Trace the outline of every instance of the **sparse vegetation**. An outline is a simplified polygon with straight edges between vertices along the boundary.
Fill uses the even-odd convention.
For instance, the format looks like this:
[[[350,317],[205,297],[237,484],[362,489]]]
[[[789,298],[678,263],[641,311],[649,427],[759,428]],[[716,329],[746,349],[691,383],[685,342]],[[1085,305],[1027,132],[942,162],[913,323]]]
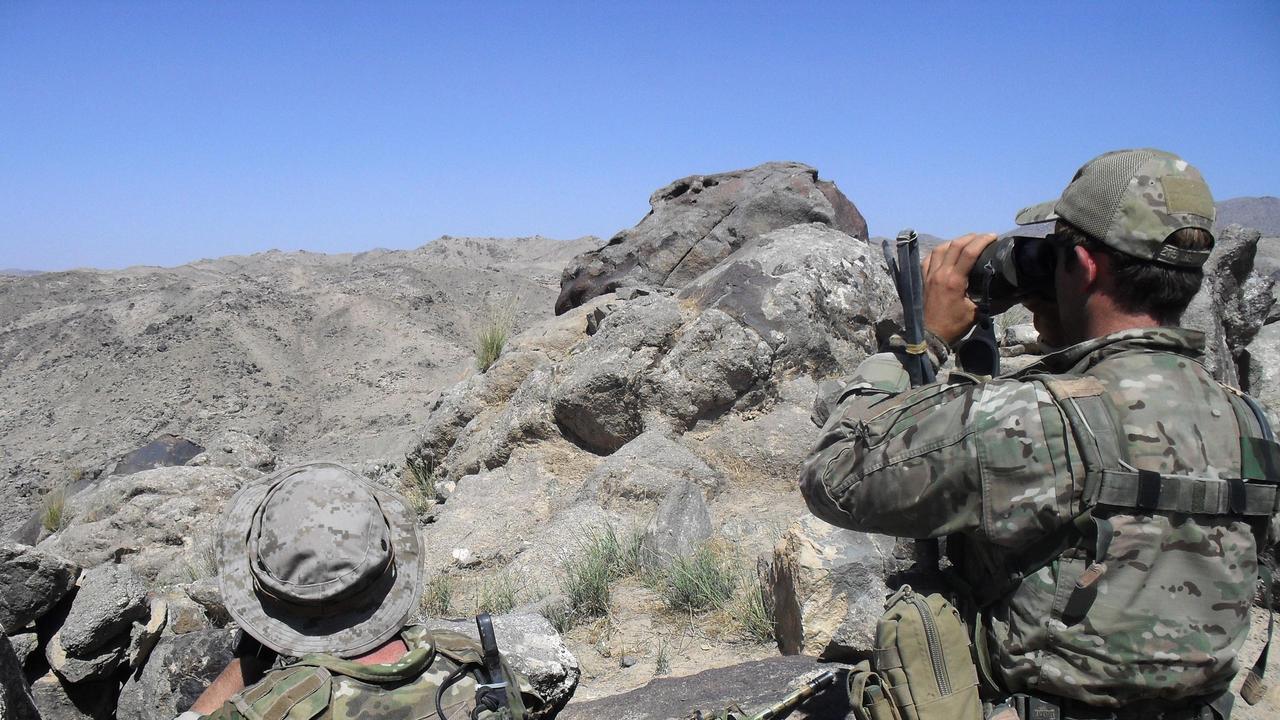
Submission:
[[[690,556],[673,558],[659,579],[657,590],[670,609],[692,614],[721,609],[726,605],[739,585],[740,574],[731,558],[722,551],[712,546],[704,546]]]
[[[218,572],[217,553],[216,541],[212,538],[194,543],[185,561],[184,573],[191,582],[216,576]]]
[[[65,513],[65,506],[67,495],[65,485],[60,485],[48,491],[42,499],[41,512],[41,520],[44,528],[50,532],[57,532],[65,527],[69,519]]]
[[[431,578],[425,585],[419,606],[422,612],[429,617],[436,618],[448,617],[453,610],[454,592],[454,580],[448,573],[439,573]]]
[[[665,638],[659,638],[656,652],[655,663],[655,675],[664,675],[670,672],[669,646]]]
[[[481,582],[476,591],[474,609],[476,613],[485,612],[496,615],[506,613],[513,609],[516,604],[516,599],[519,589],[509,574],[501,573]]]
[[[764,596],[764,589],[756,578],[744,575],[740,577],[739,590],[728,608],[731,622],[740,636],[749,641],[764,643],[773,641],[775,637],[774,618]]]
[[[407,456],[402,474],[401,483],[405,495],[416,513],[421,514],[428,512],[438,501],[435,472],[428,460],[415,456]]]
[[[567,599],[566,618],[560,619],[568,628],[580,621],[592,619],[608,614],[611,582],[637,572],[640,566],[640,534],[634,532],[621,539],[615,529],[608,527],[588,536],[582,541],[578,555],[565,563],[562,590]]]
[[[475,344],[476,367],[482,373],[487,371],[500,356],[506,344],[513,326],[516,304],[515,300],[509,300],[491,306],[484,316],[476,333]]]

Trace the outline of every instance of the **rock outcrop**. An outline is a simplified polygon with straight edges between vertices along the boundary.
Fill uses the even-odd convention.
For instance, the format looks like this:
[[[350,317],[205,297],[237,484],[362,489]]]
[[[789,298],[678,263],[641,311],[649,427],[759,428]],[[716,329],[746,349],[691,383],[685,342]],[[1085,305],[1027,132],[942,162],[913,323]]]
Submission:
[[[226,501],[243,483],[261,474],[248,468],[235,471],[217,467],[169,467],[142,471],[131,475],[102,478],[91,487],[67,500],[65,512],[69,525],[40,543],[39,549],[59,554],[88,567],[111,561],[124,561],[149,581],[179,583],[213,573],[211,556],[215,524]]]
[[[677,289],[708,270],[750,240],[778,228],[804,223],[819,222],[860,240],[868,238],[866,222],[853,204],[829,181],[820,181],[816,169],[797,163],[774,162],[739,171],[683,178],[656,191],[650,198],[651,211],[639,224],[612,237],[606,246],[575,258],[564,271],[555,310],[558,315],[596,296],[610,293],[626,285]]]
[[[1,544],[0,549],[0,634],[17,632],[52,609],[65,595],[73,589],[80,574],[80,567],[52,553],[17,544]]]
[[[766,597],[773,610],[778,647],[785,654],[810,654],[829,660],[856,661],[866,658],[875,647],[875,628],[889,590],[888,577],[905,569],[910,564],[895,555],[896,539],[837,528],[813,517],[806,517],[789,529],[779,542],[763,576]]]
[[[1256,230],[1233,225],[1218,231],[1214,250],[1204,269],[1205,282],[1182,318],[1182,325],[1205,332],[1206,338],[1206,365],[1217,379],[1232,385],[1247,387],[1250,373],[1247,348],[1266,321],[1276,300],[1273,294],[1277,282],[1270,276],[1256,273],[1253,266],[1261,233]]]

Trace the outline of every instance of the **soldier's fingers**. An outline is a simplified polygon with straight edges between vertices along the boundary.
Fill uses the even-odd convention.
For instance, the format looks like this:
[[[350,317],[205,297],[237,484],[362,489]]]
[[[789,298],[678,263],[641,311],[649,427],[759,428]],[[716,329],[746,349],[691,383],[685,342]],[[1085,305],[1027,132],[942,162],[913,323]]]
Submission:
[[[957,272],[967,277],[983,251],[998,238],[995,234],[985,233],[965,236],[965,242],[956,259],[955,268]]]

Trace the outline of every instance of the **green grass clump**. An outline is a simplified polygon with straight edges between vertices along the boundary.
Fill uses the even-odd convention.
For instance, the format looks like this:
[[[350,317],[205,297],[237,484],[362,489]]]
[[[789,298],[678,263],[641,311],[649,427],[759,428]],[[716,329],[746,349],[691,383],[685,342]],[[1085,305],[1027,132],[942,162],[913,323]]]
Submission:
[[[766,601],[763,588],[757,579],[743,576],[739,586],[740,590],[735,596],[729,608],[730,618],[739,635],[746,640],[762,643],[772,642],[775,638],[775,624],[773,614],[769,605]]]
[[[474,606],[475,613],[489,613],[495,615],[503,614],[511,611],[516,606],[516,599],[519,589],[510,576],[504,573],[482,582],[477,589]]]
[[[52,489],[43,496],[41,510],[41,521],[44,528],[50,532],[57,532],[66,527],[69,519],[65,512],[66,494],[66,487],[61,485]]]
[[[436,477],[434,468],[428,460],[414,456],[407,456],[402,474],[401,483],[406,498],[412,506],[416,513],[421,515],[430,511],[438,502],[438,495],[436,489]]]
[[[740,573],[732,560],[719,550],[706,546],[687,557],[674,557],[660,577],[657,590],[670,609],[692,614],[721,609],[729,602],[738,586]]]
[[[440,573],[431,578],[425,585],[419,607],[424,614],[432,618],[441,618],[448,617],[453,610],[454,594],[454,582],[452,577],[445,573]]]
[[[567,602],[568,619],[562,620],[571,626],[577,622],[603,616],[608,613],[610,598],[610,582],[636,573],[640,566],[640,537],[638,533],[633,533],[622,539],[611,526],[590,535],[581,541],[579,553],[565,563],[562,590]]]
[[[509,338],[514,322],[516,304],[514,300],[509,300],[503,303],[490,307],[477,330],[475,338],[475,356],[477,369],[482,373],[488,370],[500,356]]]

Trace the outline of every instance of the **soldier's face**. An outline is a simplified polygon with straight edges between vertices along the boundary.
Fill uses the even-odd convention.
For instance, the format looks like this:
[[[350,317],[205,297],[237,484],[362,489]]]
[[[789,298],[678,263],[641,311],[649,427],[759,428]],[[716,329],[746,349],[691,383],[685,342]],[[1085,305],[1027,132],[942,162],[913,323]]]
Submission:
[[[1055,270],[1055,289],[1061,334],[1061,346],[1073,345],[1088,339],[1087,302],[1092,286],[1092,260],[1081,256],[1089,252],[1080,245],[1060,247]],[[1064,256],[1069,253],[1076,256],[1069,260]]]

